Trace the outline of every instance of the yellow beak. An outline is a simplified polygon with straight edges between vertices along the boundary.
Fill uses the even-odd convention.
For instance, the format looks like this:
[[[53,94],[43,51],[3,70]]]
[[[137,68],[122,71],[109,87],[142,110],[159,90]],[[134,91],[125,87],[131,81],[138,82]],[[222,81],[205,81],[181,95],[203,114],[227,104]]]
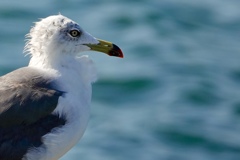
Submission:
[[[104,40],[96,39],[100,42],[97,44],[84,44],[87,46],[91,48],[91,50],[96,51],[102,52],[105,53],[110,56],[114,56],[118,57],[123,58],[123,54],[120,48],[116,45],[110,42]]]

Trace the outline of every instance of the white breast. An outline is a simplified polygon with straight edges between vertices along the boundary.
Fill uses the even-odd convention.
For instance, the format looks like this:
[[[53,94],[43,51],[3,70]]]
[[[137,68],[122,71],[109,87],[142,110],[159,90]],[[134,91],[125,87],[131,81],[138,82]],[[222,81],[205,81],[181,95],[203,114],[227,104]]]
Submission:
[[[61,128],[55,129],[52,133],[46,134],[43,138],[44,147],[32,149],[25,155],[25,159],[30,160],[57,160],[62,156],[69,150],[79,141],[83,134],[87,126],[88,121],[90,113],[90,109],[89,107],[91,99],[91,95],[92,91],[91,85],[96,79],[96,73],[95,68],[92,61],[86,56],[83,56],[76,59],[70,61],[66,64],[62,65],[58,70],[56,75],[58,76],[58,84],[62,90],[66,92],[64,96],[59,98],[58,105],[54,112],[66,117],[67,123]],[[47,150],[44,148],[46,146]]]

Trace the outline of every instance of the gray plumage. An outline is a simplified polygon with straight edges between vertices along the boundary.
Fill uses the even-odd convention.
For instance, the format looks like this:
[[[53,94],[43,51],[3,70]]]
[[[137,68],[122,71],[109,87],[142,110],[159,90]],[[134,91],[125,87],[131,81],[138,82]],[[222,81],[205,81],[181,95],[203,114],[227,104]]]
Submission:
[[[57,160],[73,147],[80,139],[83,135],[87,125],[90,115],[90,106],[92,90],[91,84],[96,80],[96,71],[92,61],[87,55],[78,56],[80,52],[88,51],[92,50],[102,52],[108,55],[123,58],[123,54],[120,48],[110,42],[98,39],[92,36],[81,28],[77,23],[68,18],[61,15],[54,15],[43,19],[36,23],[27,36],[27,42],[25,50],[31,57],[28,67],[22,68],[0,77],[0,160],[18,160],[22,159],[27,160]]]
[[[36,121],[40,118],[45,116],[49,114],[56,108],[58,101],[59,96],[60,96],[64,93],[55,89],[54,89],[53,85],[54,79],[50,79],[43,74],[38,70],[30,67],[26,67],[14,71],[0,78],[0,126],[6,126],[22,124],[30,124]],[[28,105],[31,104],[31,106]]]
[[[26,154],[28,149],[32,147],[39,147],[42,143],[41,137],[49,132],[54,128],[59,127],[64,125],[66,121],[64,117],[60,117],[57,115],[52,114],[53,110],[57,107],[59,97],[63,95],[64,92],[55,89],[56,87],[54,78],[51,77],[44,74],[38,69],[31,67],[26,67],[14,71],[1,77],[0,78],[0,160],[20,160]]]

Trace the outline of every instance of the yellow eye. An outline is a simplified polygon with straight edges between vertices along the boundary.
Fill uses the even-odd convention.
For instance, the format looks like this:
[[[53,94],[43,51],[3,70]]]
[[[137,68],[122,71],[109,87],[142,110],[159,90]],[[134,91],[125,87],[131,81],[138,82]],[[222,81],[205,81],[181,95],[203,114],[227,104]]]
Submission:
[[[72,30],[69,32],[72,37],[79,37],[80,36],[80,32],[77,30]]]

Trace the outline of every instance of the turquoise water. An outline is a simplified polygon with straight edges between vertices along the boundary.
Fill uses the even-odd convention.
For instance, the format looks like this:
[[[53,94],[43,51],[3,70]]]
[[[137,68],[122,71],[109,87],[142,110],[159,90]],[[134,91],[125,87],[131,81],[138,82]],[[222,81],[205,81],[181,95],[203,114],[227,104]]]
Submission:
[[[15,2],[5,0],[0,2],[0,46],[1,50],[0,67],[0,73],[4,74],[14,69],[28,64],[29,57],[22,55],[24,44],[24,35],[28,32],[34,21],[59,12],[76,21],[86,30],[96,37],[114,42],[120,46],[125,54],[125,59],[120,59],[93,52],[88,53],[95,63],[98,70],[99,80],[93,85],[92,114],[87,130],[81,141],[60,160],[88,159],[95,160],[126,160],[130,159],[149,160],[240,160],[240,154],[240,29],[240,1],[234,0],[203,0],[199,1],[189,0],[105,0],[98,1],[94,0],[83,1],[71,0],[34,1],[26,0]]]

